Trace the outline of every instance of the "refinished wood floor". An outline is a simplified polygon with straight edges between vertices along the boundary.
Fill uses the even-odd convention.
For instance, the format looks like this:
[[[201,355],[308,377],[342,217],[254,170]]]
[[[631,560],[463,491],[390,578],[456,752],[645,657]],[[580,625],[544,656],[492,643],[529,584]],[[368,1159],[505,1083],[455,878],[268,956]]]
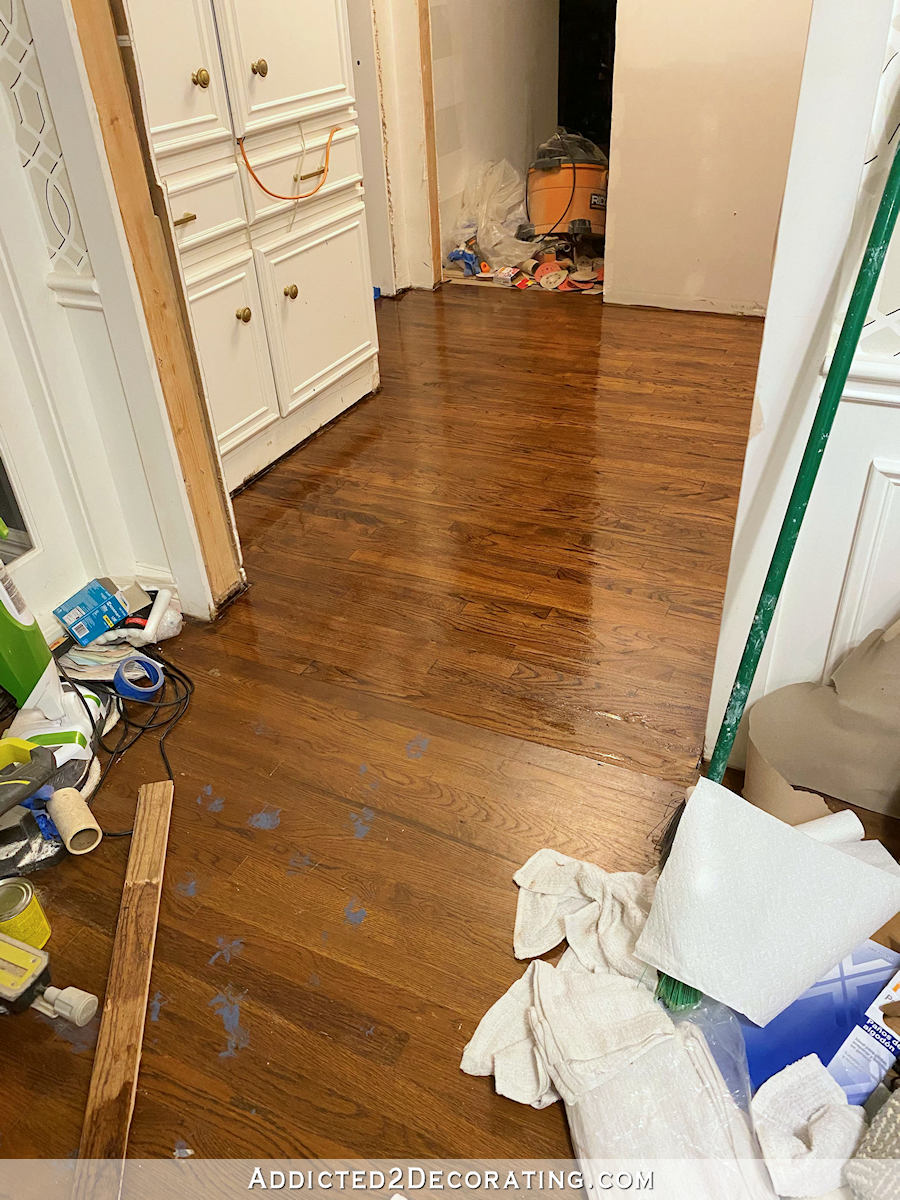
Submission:
[[[330,1155],[548,1157],[570,1154],[562,1107],[536,1112],[495,1096],[490,1080],[462,1076],[459,1055],[483,1012],[522,971],[510,950],[516,897],[511,873],[545,844],[613,869],[646,869],[655,858],[650,838],[693,774],[701,741],[761,332],[756,320],[604,307],[592,299],[447,287],[436,295],[416,293],[379,305],[383,388],[238,497],[236,510],[252,587],[214,626],[192,628],[166,649],[197,681],[193,709],[170,741],[177,792],[130,1154],[265,1157]],[[64,1157],[77,1148],[96,1029],[70,1030],[29,1014],[0,1020],[2,1155]],[[35,878],[55,931],[49,946],[56,981],[103,991],[128,846],[120,839]],[[94,809],[108,829],[128,825],[138,784],[162,775],[155,749],[147,737],[114,772]]]

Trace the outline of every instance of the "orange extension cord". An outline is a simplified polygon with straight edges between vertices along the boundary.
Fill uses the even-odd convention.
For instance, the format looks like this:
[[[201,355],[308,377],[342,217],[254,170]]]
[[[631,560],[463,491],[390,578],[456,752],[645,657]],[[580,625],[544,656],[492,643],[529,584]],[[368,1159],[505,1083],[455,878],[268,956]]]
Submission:
[[[244,147],[244,138],[238,138],[237,142],[245,165],[251,177],[261,190],[274,199],[285,201],[296,201],[312,197],[323,187],[328,177],[331,147],[333,139],[341,127],[334,127],[328,137],[326,145],[324,169],[322,178],[313,190],[305,194],[291,195],[283,195],[273,192],[263,184],[251,166]]]

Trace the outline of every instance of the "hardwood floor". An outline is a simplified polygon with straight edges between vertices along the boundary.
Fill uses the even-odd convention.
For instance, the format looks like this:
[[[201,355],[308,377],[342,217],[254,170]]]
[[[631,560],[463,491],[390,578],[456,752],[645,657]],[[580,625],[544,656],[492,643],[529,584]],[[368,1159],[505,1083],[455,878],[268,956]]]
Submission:
[[[167,651],[197,681],[193,708],[169,744],[176,772],[175,805],[130,1154],[262,1157],[318,1155],[548,1157],[570,1153],[561,1106],[536,1112],[495,1096],[490,1081],[460,1075],[459,1054],[484,1011],[522,971],[511,950],[515,868],[543,844],[619,869],[647,869],[655,857],[650,837],[692,776],[699,754],[761,331],[757,320],[606,307],[578,298],[447,288],[379,305],[383,388],[236,498],[236,511],[252,587],[214,626],[189,628]],[[77,1148],[96,1028],[72,1032],[27,1013],[0,1021],[0,1153],[63,1157]],[[55,932],[50,944],[56,981],[103,990],[128,847],[121,839],[36,878]],[[95,806],[102,824],[119,829],[130,819],[138,784],[160,777],[159,758],[147,737],[114,772]]]

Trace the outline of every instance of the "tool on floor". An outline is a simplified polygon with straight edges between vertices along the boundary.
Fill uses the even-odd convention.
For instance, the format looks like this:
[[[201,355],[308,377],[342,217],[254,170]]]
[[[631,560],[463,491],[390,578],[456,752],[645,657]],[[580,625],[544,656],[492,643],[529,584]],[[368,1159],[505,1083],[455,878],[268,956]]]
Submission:
[[[19,709],[0,739],[0,878],[22,874],[54,863],[66,855],[67,848],[47,811],[55,792],[76,788],[83,797],[91,795],[101,776],[96,754],[97,739],[118,716],[111,699],[90,688],[78,686],[62,679],[40,628],[6,568],[0,562],[0,685],[9,692]],[[82,825],[89,824],[80,810],[76,820]]]
[[[880,273],[900,209],[900,148],[898,144],[878,208],[840,332],[790,498],[726,708],[707,773],[708,779],[721,783],[792,556]],[[659,975],[656,996],[674,1012],[696,1006],[701,1000],[700,992],[666,975]],[[665,864],[685,806],[684,801],[673,815],[660,842],[661,865]]]
[[[44,950],[0,933],[0,1013],[9,1014],[18,1013],[31,1008],[51,1018],[60,1018],[81,1028],[88,1023],[98,1010],[98,997],[75,987],[57,988],[50,983],[49,955]]]

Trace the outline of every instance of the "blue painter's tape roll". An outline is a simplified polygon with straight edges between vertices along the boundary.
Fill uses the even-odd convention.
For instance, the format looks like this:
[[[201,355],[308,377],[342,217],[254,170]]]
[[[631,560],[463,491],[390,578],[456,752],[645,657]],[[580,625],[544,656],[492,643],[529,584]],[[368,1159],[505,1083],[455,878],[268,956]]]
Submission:
[[[156,661],[145,656],[137,655],[128,658],[118,665],[114,679],[115,690],[122,698],[137,700],[152,698],[158,693],[164,683],[164,671]],[[126,668],[130,668],[132,674],[138,674],[137,667],[141,668],[138,680],[130,679],[126,676]]]

